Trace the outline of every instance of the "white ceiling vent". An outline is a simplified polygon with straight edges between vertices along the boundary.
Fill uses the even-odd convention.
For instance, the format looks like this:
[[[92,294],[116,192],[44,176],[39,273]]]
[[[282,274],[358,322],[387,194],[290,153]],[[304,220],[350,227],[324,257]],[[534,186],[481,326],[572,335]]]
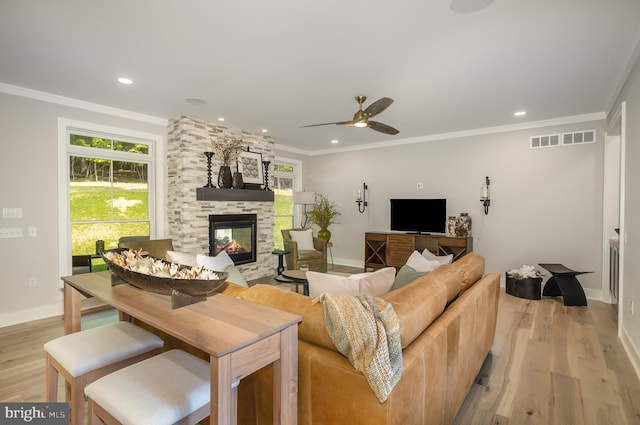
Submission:
[[[539,148],[556,146],[560,146],[560,134],[551,134],[553,135],[534,136],[530,138],[530,148]]]
[[[570,133],[563,133],[562,137],[563,145],[581,144],[590,143],[595,143],[595,130],[589,130],[589,131]]]
[[[591,143],[595,143],[595,130],[590,130],[588,131],[548,135],[534,136],[530,137],[530,148],[532,149],[561,146],[566,145],[571,145]]]

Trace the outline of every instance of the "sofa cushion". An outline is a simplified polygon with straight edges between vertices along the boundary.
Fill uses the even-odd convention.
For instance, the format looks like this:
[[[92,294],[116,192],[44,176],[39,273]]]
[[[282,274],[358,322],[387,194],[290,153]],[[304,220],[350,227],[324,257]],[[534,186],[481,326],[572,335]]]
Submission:
[[[166,254],[166,260],[170,262],[188,266],[197,266],[196,255],[194,254],[170,250]]]
[[[199,266],[204,266],[205,269],[216,271],[224,271],[227,267],[235,265],[226,252],[227,251],[222,251],[215,256],[215,257],[199,254],[196,257],[196,264]]]
[[[239,270],[236,266],[233,265],[228,267],[223,271],[228,273],[227,282],[231,282],[243,287],[248,288],[248,284]]]
[[[396,275],[392,286],[390,290],[391,291],[398,289],[412,282],[418,278],[428,273],[429,272],[419,272],[406,264],[402,266]]]
[[[438,261],[441,265],[444,264],[449,264],[453,262],[453,254],[451,254],[444,256],[437,256],[427,249],[424,249],[422,253],[423,257],[430,261]]]
[[[455,262],[450,265],[457,268],[461,276],[460,292],[462,293],[470,287],[481,278],[483,277],[485,268],[485,258],[476,253],[472,252],[465,255]]]
[[[406,265],[419,272],[429,272],[434,270],[440,266],[440,262],[436,261],[432,261],[428,260],[421,255],[418,251],[414,251],[407,260]]]
[[[289,232],[292,240],[298,243],[298,250],[305,251],[310,251],[314,250],[312,230],[310,227],[309,229],[297,231],[293,230]]]
[[[141,250],[147,252],[152,257],[160,259],[166,259],[166,251],[173,250],[172,239],[157,239],[155,240],[139,240],[123,241],[119,243],[118,247],[123,249],[136,250]]]
[[[403,287],[385,294],[382,298],[392,304],[400,323],[400,329],[401,345],[403,349],[409,346],[433,321],[437,319],[444,310],[447,302],[447,288],[445,284],[435,279],[428,279],[436,270],[417,279]]]
[[[380,296],[388,292],[393,284],[395,273],[395,268],[391,267],[387,267],[372,272],[355,274],[348,276],[341,276],[315,272],[311,271],[307,272],[306,276],[309,283],[309,296],[313,298],[319,296],[323,293],[338,294],[346,294],[355,295],[363,293],[375,296]]]
[[[320,302],[312,305],[312,298],[292,291],[286,291],[271,285],[263,284],[257,284],[244,291],[240,296],[241,299],[259,304],[268,306],[292,313],[301,316],[302,320],[298,326],[298,335],[300,339],[333,351],[337,351],[328,334],[325,324],[322,306]]]

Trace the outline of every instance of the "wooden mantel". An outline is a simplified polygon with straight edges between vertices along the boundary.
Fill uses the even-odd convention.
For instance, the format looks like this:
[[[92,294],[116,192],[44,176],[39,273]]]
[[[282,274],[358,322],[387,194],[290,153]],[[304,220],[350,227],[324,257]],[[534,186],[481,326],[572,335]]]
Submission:
[[[244,201],[267,202],[274,202],[274,192],[270,190],[267,191],[263,190],[239,189],[211,188],[207,187],[200,187],[196,189],[196,200],[201,201]]]

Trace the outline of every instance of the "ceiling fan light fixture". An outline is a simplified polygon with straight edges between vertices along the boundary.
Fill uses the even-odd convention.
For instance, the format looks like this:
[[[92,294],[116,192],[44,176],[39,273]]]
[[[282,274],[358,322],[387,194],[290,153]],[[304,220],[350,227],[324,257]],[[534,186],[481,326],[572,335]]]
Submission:
[[[364,128],[362,127],[367,127],[367,122],[363,121],[358,121],[360,122],[355,122],[354,125],[355,127]]]

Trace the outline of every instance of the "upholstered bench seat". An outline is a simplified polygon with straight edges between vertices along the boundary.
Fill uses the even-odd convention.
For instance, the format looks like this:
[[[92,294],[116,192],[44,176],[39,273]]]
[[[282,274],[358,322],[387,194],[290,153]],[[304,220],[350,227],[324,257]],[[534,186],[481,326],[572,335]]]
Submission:
[[[84,424],[84,389],[86,385],[107,374],[126,366],[160,353],[164,341],[156,335],[128,322],[118,322],[112,324],[65,335],[44,344],[46,359],[47,400],[51,402],[57,401],[58,375],[62,374],[66,383],[66,398],[71,404],[71,425]]]
[[[181,350],[171,350],[122,369],[104,377],[87,386],[85,392],[89,400],[89,422],[99,424],[101,420],[108,424],[119,423],[126,425],[156,425],[180,423],[195,423],[209,416],[210,406],[210,364],[203,360]]]
[[[157,336],[139,327],[128,322],[121,321],[116,323],[66,335],[48,342],[44,346],[45,351],[54,358],[75,378],[88,372],[138,355],[163,346],[163,340]]]

